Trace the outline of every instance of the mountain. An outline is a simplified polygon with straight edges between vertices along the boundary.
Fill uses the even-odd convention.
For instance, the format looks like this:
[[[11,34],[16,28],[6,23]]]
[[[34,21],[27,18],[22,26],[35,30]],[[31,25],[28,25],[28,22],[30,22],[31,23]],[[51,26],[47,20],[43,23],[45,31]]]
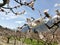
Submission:
[[[5,27],[0,26],[0,35],[12,35],[13,33],[11,32],[15,32],[14,31],[8,28],[3,28]]]
[[[12,36],[23,37],[25,34],[23,32],[16,30],[16,33],[15,30],[12,30],[8,28],[3,28],[5,27],[0,26],[0,36],[4,36],[7,37]]]

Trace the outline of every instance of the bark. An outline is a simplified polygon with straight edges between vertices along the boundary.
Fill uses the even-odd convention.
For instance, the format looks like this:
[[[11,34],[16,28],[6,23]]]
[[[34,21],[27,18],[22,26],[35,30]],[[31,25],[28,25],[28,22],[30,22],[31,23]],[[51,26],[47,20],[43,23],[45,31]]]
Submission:
[[[10,37],[7,37],[7,43],[9,43]]]

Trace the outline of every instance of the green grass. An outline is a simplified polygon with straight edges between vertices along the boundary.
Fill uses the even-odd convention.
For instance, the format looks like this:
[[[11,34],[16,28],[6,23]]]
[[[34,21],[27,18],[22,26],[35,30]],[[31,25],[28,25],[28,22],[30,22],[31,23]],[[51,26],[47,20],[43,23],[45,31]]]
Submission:
[[[24,42],[28,44],[31,44],[32,43],[30,39],[25,39],[25,41]]]
[[[39,44],[38,44],[37,40],[33,39],[32,43],[30,39],[25,39],[25,43],[28,44],[35,45],[44,45],[44,41],[40,40],[42,41],[39,41]]]
[[[53,45],[57,45],[59,43],[55,42],[50,43]]]
[[[42,40],[39,41],[39,44],[38,44],[37,40],[33,39],[32,43],[30,39],[25,39],[24,43],[33,45],[44,45],[45,42]],[[50,43],[53,45],[57,45],[59,43],[55,42]]]
[[[44,45],[45,42],[43,40],[39,40],[39,44],[37,40],[33,39],[31,43],[31,40],[29,38],[23,39],[25,38],[18,38],[16,39],[20,41],[23,40],[24,42],[24,43],[32,45]],[[57,45],[59,43],[55,42],[51,42],[50,45]],[[13,39],[13,37],[10,38]]]

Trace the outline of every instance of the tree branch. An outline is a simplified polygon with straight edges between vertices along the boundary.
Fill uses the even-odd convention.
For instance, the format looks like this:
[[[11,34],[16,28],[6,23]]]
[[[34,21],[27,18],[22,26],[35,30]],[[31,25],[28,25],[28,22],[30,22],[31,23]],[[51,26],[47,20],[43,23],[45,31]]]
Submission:
[[[0,7],[3,7],[6,3],[7,5],[7,1],[9,0],[3,0],[3,2],[4,3],[0,4]]]

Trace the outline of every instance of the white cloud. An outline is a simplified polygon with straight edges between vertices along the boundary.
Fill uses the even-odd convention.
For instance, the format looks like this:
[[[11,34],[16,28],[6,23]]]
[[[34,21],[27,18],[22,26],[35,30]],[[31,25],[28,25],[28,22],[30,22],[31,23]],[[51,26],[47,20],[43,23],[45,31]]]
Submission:
[[[6,19],[7,20],[9,20],[8,16]]]
[[[23,21],[16,21],[15,23],[21,24],[25,22]]]
[[[26,2],[26,0],[23,0],[22,3]]]
[[[5,20],[9,20],[17,18],[16,16],[11,16],[9,17],[4,17],[6,18],[2,17],[1,19]]]
[[[57,3],[53,6],[56,7],[60,6],[60,4]]]
[[[4,1],[0,0],[0,3],[4,3],[2,2]]]
[[[17,16],[10,16],[5,19],[15,19],[19,17]]]
[[[24,16],[21,16],[17,15],[19,16],[11,15],[5,15],[7,16],[2,16],[1,19],[4,20],[10,20],[18,18],[21,19],[25,19],[27,17],[23,15]]]
[[[3,20],[6,18],[2,17],[0,18]]]

